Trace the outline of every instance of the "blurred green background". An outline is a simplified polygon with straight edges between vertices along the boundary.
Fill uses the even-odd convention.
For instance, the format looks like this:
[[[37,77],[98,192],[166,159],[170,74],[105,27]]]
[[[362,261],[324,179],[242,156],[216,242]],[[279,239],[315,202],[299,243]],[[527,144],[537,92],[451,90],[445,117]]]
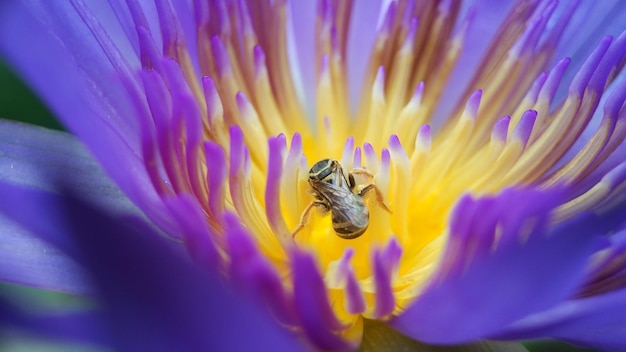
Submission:
[[[5,62],[0,59],[0,118],[12,119],[31,123],[55,129],[62,129],[62,127],[53,116],[46,108],[44,104],[37,99],[32,92],[16,75],[11,72]]]
[[[56,129],[64,129],[47,108],[19,78],[14,74],[4,62],[0,60],[0,118],[13,119]],[[88,304],[83,298],[59,293],[51,293],[40,290],[4,284],[0,284],[0,291],[10,296],[19,298],[24,304],[40,309],[80,308]],[[97,350],[80,346],[68,346],[31,339],[21,336],[13,336],[0,342],[0,352],[9,351],[48,351],[52,352],[63,351],[78,351],[83,352]],[[524,344],[532,352],[572,352],[591,351],[593,350],[576,348],[567,344],[554,341],[530,341]]]

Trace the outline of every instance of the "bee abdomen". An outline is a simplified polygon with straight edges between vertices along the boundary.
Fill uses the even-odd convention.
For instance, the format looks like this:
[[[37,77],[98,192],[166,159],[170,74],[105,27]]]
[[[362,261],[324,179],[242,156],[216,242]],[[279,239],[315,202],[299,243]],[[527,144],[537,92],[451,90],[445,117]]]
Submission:
[[[347,222],[345,223],[337,224],[333,224],[334,231],[336,232],[339,237],[346,239],[353,239],[358,237],[362,235],[366,230],[368,226],[362,227],[357,227]]]

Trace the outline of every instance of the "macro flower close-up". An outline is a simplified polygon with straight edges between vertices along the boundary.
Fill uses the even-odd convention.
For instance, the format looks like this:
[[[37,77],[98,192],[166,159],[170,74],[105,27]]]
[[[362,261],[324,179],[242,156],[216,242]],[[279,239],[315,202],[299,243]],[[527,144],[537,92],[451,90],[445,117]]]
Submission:
[[[48,317],[29,314],[0,299],[0,324],[54,338],[80,341],[117,350],[211,350],[245,349],[261,344],[279,350],[384,350],[386,335],[423,346],[458,346],[493,341],[556,339],[577,346],[609,351],[626,350],[626,81],[626,6],[622,1],[474,0],[154,0],[64,1],[6,0],[0,3],[0,57],[52,111],[69,133],[0,119],[0,253],[0,281],[90,297],[95,307],[90,314]],[[516,343],[498,350],[526,350]]]

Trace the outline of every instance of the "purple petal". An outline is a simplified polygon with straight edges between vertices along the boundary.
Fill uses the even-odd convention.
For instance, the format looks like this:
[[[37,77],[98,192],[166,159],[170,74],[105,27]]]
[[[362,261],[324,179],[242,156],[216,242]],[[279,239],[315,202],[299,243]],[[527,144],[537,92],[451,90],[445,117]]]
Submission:
[[[577,8],[565,29],[562,39],[559,43],[554,58],[554,62],[566,57],[572,57],[572,65],[569,70],[565,72],[563,82],[569,82],[579,70],[586,58],[595,48],[599,40],[603,36],[607,35],[618,36],[624,29],[624,25],[626,18],[626,13],[623,1],[617,0],[607,0],[609,1],[597,2],[579,1]],[[557,95],[557,101],[562,97],[565,89],[561,89],[560,95]],[[562,10],[567,6],[557,8],[557,13]]]
[[[115,350],[126,351],[148,350],[152,351],[237,350],[254,350],[259,346],[278,351],[296,351],[300,349],[288,332],[277,326],[274,320],[246,299],[224,288],[218,278],[193,265],[173,247],[178,245],[159,237],[147,224],[139,219],[120,219],[105,214],[87,204],[72,198],[29,189],[10,188],[10,192],[21,195],[23,199],[36,199],[41,206],[54,206],[55,211],[32,212],[31,216],[20,219],[23,225],[35,228],[51,228],[60,222],[65,223],[73,241],[72,250],[68,253],[87,269],[98,291],[98,297],[108,329],[111,345]],[[45,231],[37,231],[42,235],[48,236]]]
[[[470,26],[460,58],[448,81],[453,83],[448,85],[444,92],[444,98],[438,106],[434,116],[431,121],[435,122],[446,116],[449,116],[455,105],[453,102],[460,100],[463,93],[475,72],[482,57],[489,44],[491,38],[495,36],[514,1],[500,1],[478,0],[464,2],[459,13],[462,20],[464,16],[469,15],[470,11],[469,5],[475,12],[475,17]]]
[[[93,290],[84,273],[76,263],[51,245],[39,239],[4,216],[0,214],[0,277],[1,281],[66,292],[80,294],[92,294]],[[1,196],[5,196],[4,192],[0,192]],[[1,204],[0,212],[4,210]],[[4,184],[0,183],[0,187],[4,187]]]
[[[102,170],[98,164],[75,138],[67,133],[0,119],[0,181],[4,185],[19,185],[27,187],[52,191],[57,190],[55,180],[64,180],[65,186],[83,197],[92,199],[100,206],[114,212],[139,214],[139,212]],[[0,279],[11,282],[39,287],[76,293],[85,293],[90,291],[90,285],[86,282],[77,265],[57,250],[29,234],[29,232],[10,221],[11,217],[33,216],[29,212],[45,211],[49,209],[34,206],[29,199],[21,199],[18,195],[10,196],[3,187],[0,208],[8,217],[0,216],[0,262]],[[50,231],[57,231],[62,237],[65,225],[60,223],[57,228]]]
[[[170,228],[165,207],[160,203],[140,157],[140,135],[138,119],[128,117],[137,116],[135,100],[140,99],[138,84],[132,74],[127,61],[135,54],[124,38],[123,30],[115,22],[111,9],[94,8],[101,23],[97,23],[91,15],[83,13],[84,17],[79,16],[76,8],[87,9],[81,2],[43,3],[36,1],[5,1],[1,3],[0,18],[0,52],[7,61],[33,88],[63,122],[84,142],[110,175],[131,199],[142,207],[147,214],[163,228]],[[98,33],[100,42],[96,40],[93,33]],[[89,19],[91,27],[86,24]]]
[[[134,119],[128,119],[126,114],[132,112],[131,105],[111,63],[88,28],[70,2],[44,4],[34,1],[8,1],[2,3],[1,20],[0,51],[5,57],[25,78],[66,124],[75,129],[81,127],[81,132],[86,132],[84,124],[92,118],[107,127],[107,132],[115,129],[119,132],[136,132],[136,127],[128,124]],[[107,22],[107,12],[103,11],[98,15],[102,21]],[[113,121],[113,125],[103,121],[107,118]],[[54,82],[64,82],[64,84],[51,84]],[[111,106],[111,102],[115,102],[115,109]]]
[[[442,269],[421,297],[391,324],[401,332],[421,341],[432,343],[461,343],[496,334],[507,325],[530,314],[546,309],[568,297],[582,280],[589,256],[598,249],[599,241],[595,224],[597,219],[582,215],[556,228],[548,235],[545,227],[547,214],[560,197],[558,193],[511,189],[500,194],[494,201],[489,198],[474,200],[466,198],[455,211],[455,217],[466,213],[482,215],[463,219],[465,226],[452,226],[449,245],[453,245],[458,241],[457,236],[464,237],[466,246],[474,244],[474,252],[458,259],[445,252],[444,257],[454,262],[463,260],[462,267],[457,266],[447,272],[449,265],[442,264]],[[522,240],[521,231],[528,231],[525,227],[534,221],[536,225],[526,239]],[[494,234],[499,228],[501,234],[496,245]],[[499,227],[491,226],[499,222]]]
[[[326,289],[322,278],[316,266],[314,259],[308,254],[297,251],[293,253],[293,271],[294,301],[299,318],[305,334],[321,348],[338,350],[349,349],[351,346],[335,333],[345,327],[338,321],[333,312],[328,299]]]
[[[368,61],[370,58],[368,54],[372,52],[376,33],[378,26],[373,24],[378,23],[380,15],[383,10],[381,4],[382,0],[375,0],[366,2],[358,1],[353,4],[347,43],[347,64],[348,86],[350,89],[350,106],[355,110],[360,95],[364,77],[366,77],[366,72]]]
[[[169,198],[165,200],[165,203],[176,218],[184,236],[185,245],[189,254],[195,262],[202,266],[209,268],[217,268],[219,255],[215,244],[213,241],[214,235],[211,231],[208,226],[203,226],[207,220],[206,216],[196,199],[188,195],[182,195],[176,198]]]
[[[609,351],[626,350],[626,342],[624,338],[626,331],[626,289],[623,288],[606,294],[565,302],[545,312],[528,317],[517,322],[497,337],[509,339],[523,339],[538,336],[549,336],[569,341],[573,343],[584,345]]]
[[[317,14],[316,1],[290,1],[290,11],[289,13],[291,21],[289,25],[291,30],[288,31],[288,41],[290,57],[295,64],[294,77],[300,80],[299,85],[303,92],[305,111],[311,116],[315,116],[316,76],[315,78],[316,66],[315,61],[317,57],[315,51],[315,35],[315,22]]]
[[[278,320],[285,324],[295,325],[295,314],[286,295],[281,278],[275,268],[264,255],[260,253],[250,234],[242,226],[238,219],[233,214],[227,214],[224,221],[230,226],[227,230],[228,234],[227,242],[231,259],[230,272],[230,279],[244,292],[250,293],[262,302],[267,303]]]
[[[392,313],[395,306],[395,298],[393,294],[392,281],[393,275],[398,269],[400,258],[402,253],[402,249],[395,238],[389,241],[387,246],[380,250],[375,250],[373,256],[374,278],[376,293],[374,313],[373,314],[375,318],[381,318]]]
[[[136,208],[103,171],[101,167],[76,137],[67,133],[8,120],[0,120],[0,181],[13,184],[53,191],[58,190],[56,181],[63,180],[65,186],[77,194],[92,199],[100,206],[105,207],[111,211],[140,213]]]
[[[73,312],[35,313],[23,307],[7,298],[0,296],[0,326],[4,330],[8,329],[22,331],[26,331],[35,336],[67,342],[73,342],[94,345],[102,345],[106,343],[105,330],[101,320],[102,316],[100,310],[90,310],[78,312]]]

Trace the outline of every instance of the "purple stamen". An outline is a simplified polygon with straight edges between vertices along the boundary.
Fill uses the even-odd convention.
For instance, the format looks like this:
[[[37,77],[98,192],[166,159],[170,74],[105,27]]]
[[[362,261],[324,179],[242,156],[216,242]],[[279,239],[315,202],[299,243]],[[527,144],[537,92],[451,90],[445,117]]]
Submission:
[[[400,258],[402,253],[402,249],[395,238],[392,238],[386,247],[381,250],[375,250],[373,257],[374,278],[376,294],[375,299],[375,305],[373,315],[376,318],[381,318],[392,313],[395,307],[395,298],[392,286],[392,280],[399,263]]]
[[[347,303],[346,309],[348,313],[355,314],[359,314],[364,312],[367,308],[364,296],[354,273],[354,272],[350,266],[346,274],[346,282],[345,295]]]
[[[286,137],[282,134],[269,140],[269,154],[268,171],[265,190],[265,211],[269,224],[273,231],[280,238],[289,236],[290,232],[286,224],[282,215],[281,208],[280,194],[284,157],[286,153]]]
[[[256,77],[260,76],[261,73],[266,71],[266,57],[260,45],[256,45],[253,49],[254,62],[255,74]]]
[[[237,217],[230,213],[225,213],[224,217],[227,229],[227,238],[229,253],[231,256],[230,274],[234,283],[240,287],[243,292],[255,293],[261,293],[254,298],[261,298],[266,300],[273,312],[280,321],[286,324],[292,324],[296,323],[295,311],[288,305],[289,300],[284,290],[281,279],[278,276],[273,266],[259,251],[250,233],[240,225],[241,221]]]
[[[397,3],[395,1],[390,3],[386,13],[385,18],[383,24],[380,28],[379,36],[385,37],[389,36],[392,32],[394,27],[397,7]]]
[[[352,164],[354,168],[360,168],[362,165],[361,149],[360,147],[356,147],[354,153],[353,159],[353,163]]]
[[[571,60],[568,58],[564,58],[558,62],[554,68],[550,71],[549,75],[540,91],[539,96],[545,98],[548,102],[552,101],[553,97],[569,64]]]
[[[226,185],[228,169],[225,152],[219,144],[211,142],[205,142],[204,146],[205,150],[206,163],[207,167],[207,182],[209,190],[209,208],[212,215],[214,217],[219,221],[225,208]]]
[[[500,119],[495,124],[491,135],[491,139],[503,142],[505,142],[507,138],[509,124],[510,122],[510,116],[505,116]]]
[[[589,85],[589,89],[595,90],[601,94],[603,91],[606,84],[606,81],[609,75],[614,69],[620,65],[626,52],[626,32],[625,32],[612,42],[590,80]]]
[[[203,77],[202,81],[206,107],[207,109],[207,113],[208,121],[210,125],[215,122],[213,119],[214,117],[221,116],[223,109],[222,103],[216,87],[215,83],[212,78],[208,77]]]
[[[378,170],[379,165],[378,160],[378,158],[375,151],[373,147],[370,143],[364,143],[363,148],[364,153],[365,157],[365,161],[368,168],[373,174],[376,174]]]
[[[544,84],[548,77],[548,72],[542,72],[535,80],[526,95],[526,97],[532,104],[536,103],[537,99]]]
[[[299,251],[292,252],[293,272],[293,294],[295,309],[300,319],[299,320],[304,332],[312,341],[316,341],[319,347],[325,349],[348,349],[352,347],[334,332],[347,328],[340,323],[335,316],[328,300],[325,284],[313,259],[310,255]]]
[[[482,90],[478,90],[473,93],[472,94],[467,101],[465,111],[468,113],[470,118],[475,119],[478,115],[478,111],[479,109],[482,96]]]
[[[606,36],[601,40],[599,44],[590,56],[589,56],[572,81],[569,88],[569,93],[575,96],[582,96],[592,76],[609,47],[612,41],[612,37]]]
[[[416,146],[420,146],[425,151],[430,151],[431,149],[432,144],[431,129],[430,125],[425,124],[427,125],[422,125],[419,130],[418,133],[416,140]]]
[[[139,32],[139,28],[143,28],[146,31],[149,26],[146,17],[139,3],[135,0],[127,0],[126,2],[133,21],[135,30],[138,37],[140,36]],[[145,43],[140,38],[138,42],[139,43],[140,59],[142,67],[147,68],[151,67],[150,57],[146,50]]]
[[[160,26],[162,37],[163,55],[167,57],[178,58],[178,46],[184,46],[184,35],[176,14],[168,0],[156,0],[155,4],[159,18]]]
[[[232,69],[230,65],[230,59],[227,51],[222,41],[218,36],[215,35],[211,37],[211,47],[213,54],[213,58],[220,76],[224,77],[232,74]]]
[[[351,164],[354,151],[354,138],[351,136],[347,138],[347,139],[342,152],[342,156],[340,161],[342,165],[343,165],[349,168],[352,168]]]
[[[192,196],[186,195],[182,195],[175,198],[167,196],[164,200],[168,208],[174,215],[176,219],[179,219],[178,223],[184,236],[184,243],[192,258],[195,262],[206,268],[220,268],[219,254],[213,239],[218,237],[217,234],[210,230],[208,226],[198,225],[206,223],[206,215],[202,212],[202,208]]]
[[[515,128],[513,132],[513,138],[520,141],[525,147],[527,144],[533,130],[534,124],[537,116],[537,112],[533,110],[528,110],[524,112],[518,124]]]

